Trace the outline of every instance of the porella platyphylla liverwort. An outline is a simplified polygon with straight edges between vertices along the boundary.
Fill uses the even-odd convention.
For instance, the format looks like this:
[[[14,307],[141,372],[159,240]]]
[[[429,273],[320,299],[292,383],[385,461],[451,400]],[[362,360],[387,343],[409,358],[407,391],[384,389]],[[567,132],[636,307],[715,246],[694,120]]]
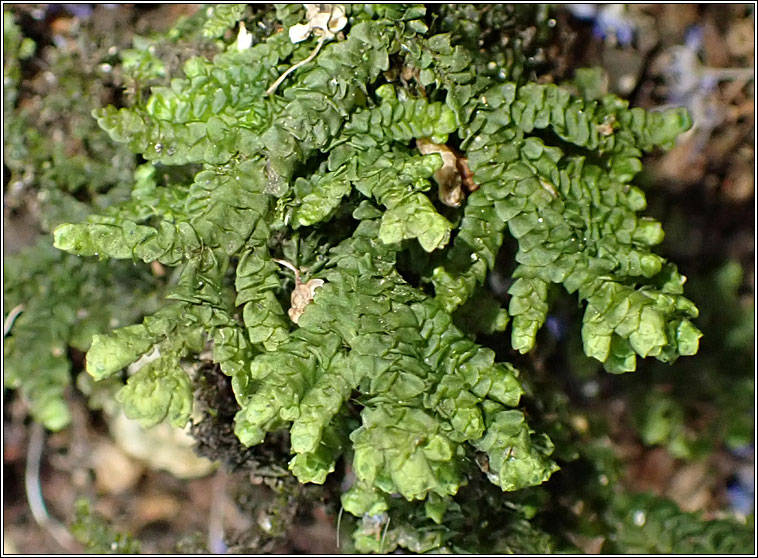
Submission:
[[[54,233],[57,247],[77,254],[158,262],[173,269],[170,302],[140,323],[95,337],[87,358],[88,371],[99,378],[110,377],[156,345],[162,354],[146,378],[134,376],[130,382],[178,386],[170,395],[158,390],[150,404],[173,417],[183,417],[192,389],[178,381],[176,363],[207,351],[230,380],[239,407],[233,431],[246,447],[264,443],[269,433],[289,429],[290,469],[302,482],[323,483],[346,462],[356,479],[342,495],[343,509],[359,517],[381,515],[407,518],[388,530],[386,543],[422,549],[441,548],[445,540],[424,538],[452,515],[474,479],[508,492],[542,484],[557,470],[550,438],[521,409],[525,383],[515,366],[495,359],[495,351],[479,343],[456,311],[470,301],[476,308],[488,273],[494,269],[506,233],[513,238],[515,269],[508,297],[490,302],[497,317],[516,351],[531,351],[559,285],[585,307],[582,329],[585,352],[614,373],[634,370],[637,357],[653,356],[667,362],[696,351],[699,333],[690,321],[698,311],[683,295],[682,275],[651,248],[663,238],[660,224],[638,214],[646,207],[644,194],[632,181],[641,168],[641,151],[669,145],[690,123],[684,111],[645,112],[612,95],[597,101],[586,100],[557,85],[530,83],[508,63],[521,43],[497,42],[491,50],[470,47],[463,28],[440,29],[452,20],[427,16],[422,6],[386,5],[308,7],[281,5],[276,25],[250,26],[213,59],[192,57],[168,87],[154,87],[149,99],[132,107],[99,109],[93,114],[112,137],[142,154],[153,174],[138,181],[131,199],[81,223],[61,225]],[[194,176],[178,184],[164,180],[156,170],[175,166],[192,169]],[[278,275],[279,263],[295,271],[295,290],[287,293]],[[305,284],[289,260],[318,273]],[[363,550],[377,548],[358,532],[355,543]],[[134,384],[121,399],[147,392]]]

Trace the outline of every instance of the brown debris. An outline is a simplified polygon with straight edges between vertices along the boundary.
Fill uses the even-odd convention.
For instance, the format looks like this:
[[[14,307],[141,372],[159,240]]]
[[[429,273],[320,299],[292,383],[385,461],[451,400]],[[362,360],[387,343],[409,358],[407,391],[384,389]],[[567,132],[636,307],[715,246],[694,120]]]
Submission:
[[[442,157],[443,163],[442,167],[435,172],[433,176],[439,187],[438,195],[441,202],[451,207],[460,207],[465,197],[464,186],[470,193],[479,187],[473,182],[473,174],[470,170],[467,159],[454,149],[444,144],[436,144],[427,138],[417,138],[416,143],[417,149],[423,154],[437,153]]]
[[[293,323],[297,324],[306,307],[313,300],[316,290],[326,283],[321,279],[312,279],[305,283],[301,282],[299,270],[287,261],[279,259],[272,260],[286,267],[294,272],[295,276],[295,287],[291,294],[291,306],[288,311],[288,315]]]

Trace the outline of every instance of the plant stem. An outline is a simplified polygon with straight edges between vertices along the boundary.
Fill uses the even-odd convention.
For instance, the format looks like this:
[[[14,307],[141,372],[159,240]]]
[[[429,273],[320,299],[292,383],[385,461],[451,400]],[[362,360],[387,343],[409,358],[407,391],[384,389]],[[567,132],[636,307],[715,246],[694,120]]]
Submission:
[[[319,40],[313,52],[309,56],[288,69],[266,90],[265,94],[268,95],[272,94],[277,88],[280,83],[291,73],[303,65],[311,61],[318,53],[325,41],[325,36],[322,35]]]
[[[44,445],[44,427],[38,423],[33,423],[27,450],[27,460],[25,474],[25,486],[28,503],[33,516],[36,522],[51,535],[60,546],[70,552],[74,549],[76,545],[73,536],[61,523],[49,516],[43,499],[39,475],[41,458]]]

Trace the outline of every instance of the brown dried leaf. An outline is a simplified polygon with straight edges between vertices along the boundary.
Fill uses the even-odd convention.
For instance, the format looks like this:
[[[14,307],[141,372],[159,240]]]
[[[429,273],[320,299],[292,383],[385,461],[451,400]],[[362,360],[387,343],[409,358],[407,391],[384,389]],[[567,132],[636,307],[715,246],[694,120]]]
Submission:
[[[288,311],[288,315],[293,323],[297,324],[307,305],[313,300],[316,290],[324,284],[323,279],[312,279],[305,283],[301,282],[299,270],[287,261],[274,258],[272,260],[286,267],[294,272],[295,276],[295,287],[291,294],[291,306]]]
[[[312,279],[305,283],[300,282],[299,277],[296,275],[296,286],[291,295],[291,306],[288,312],[290,319],[297,324],[301,315],[303,314],[306,306],[313,300],[316,289],[324,285],[323,279]]]
[[[451,148],[443,144],[436,144],[425,138],[420,138],[416,140],[416,145],[419,151],[423,154],[437,153],[442,157],[443,163],[442,167],[435,172],[433,176],[439,187],[438,193],[440,201],[446,205],[453,207],[459,207],[465,197],[462,187],[462,178],[458,168],[458,156]]]

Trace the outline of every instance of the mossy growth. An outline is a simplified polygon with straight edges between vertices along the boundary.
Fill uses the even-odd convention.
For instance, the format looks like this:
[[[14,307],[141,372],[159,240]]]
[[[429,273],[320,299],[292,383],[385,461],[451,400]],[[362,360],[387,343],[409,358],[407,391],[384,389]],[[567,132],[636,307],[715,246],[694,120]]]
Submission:
[[[146,353],[156,357],[127,378],[117,398],[129,416],[149,425],[165,420],[183,427],[198,404],[206,418],[193,426],[203,452],[237,468],[272,469],[294,482],[322,485],[331,510],[343,509],[356,551],[549,552],[574,549],[567,534],[547,520],[562,505],[551,500],[550,479],[562,466],[579,458],[592,460],[565,423],[567,412],[543,413],[560,394],[536,391],[534,382],[516,366],[518,355],[533,352],[555,297],[571,297],[585,310],[579,329],[585,353],[613,374],[635,371],[638,357],[670,363],[697,352],[700,333],[692,322],[699,310],[684,295],[684,276],[653,249],[664,238],[660,223],[644,215],[646,196],[634,183],[644,152],[670,147],[691,122],[683,108],[650,113],[612,95],[585,99],[560,86],[535,80],[536,53],[552,27],[544,6],[281,5],[273,9],[230,5],[203,9],[161,37],[138,40],[124,60],[135,86],[125,106],[93,106],[92,115],[117,148],[140,156],[140,163],[118,167],[130,176],[123,199],[113,199],[54,228],[54,246],[98,270],[121,264],[129,267],[132,286],[162,297],[158,304],[134,303],[137,317],[88,332],[86,370],[97,381],[115,377]],[[504,305],[483,287],[508,245],[512,267]],[[160,53],[184,37],[210,47],[174,67]],[[499,358],[478,333],[507,339],[509,358]],[[35,393],[18,373],[12,383],[35,401]],[[100,284],[98,278],[65,278],[75,286]],[[65,417],[47,426],[64,427]]]

